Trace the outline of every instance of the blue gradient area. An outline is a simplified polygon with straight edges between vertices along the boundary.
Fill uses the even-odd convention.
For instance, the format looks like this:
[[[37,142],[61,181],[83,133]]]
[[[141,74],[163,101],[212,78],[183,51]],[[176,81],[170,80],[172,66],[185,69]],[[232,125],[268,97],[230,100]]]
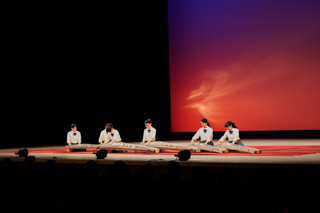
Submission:
[[[222,1],[198,0],[173,0],[168,2],[170,76],[171,92],[172,132],[179,132],[194,131],[199,125],[199,120],[203,117],[207,117],[217,123],[216,129],[223,130],[219,125],[227,120],[237,120],[245,130],[287,130],[320,129],[319,125],[315,118],[320,115],[315,105],[320,105],[319,101],[314,99],[320,90],[319,82],[320,56],[320,1],[314,0],[270,0],[266,1],[244,0],[226,0]],[[260,127],[252,127],[251,122],[259,122],[264,124]],[[299,118],[299,123],[292,119],[294,117]],[[238,105],[237,109],[230,107],[234,104]],[[302,105],[309,102],[313,104]]]

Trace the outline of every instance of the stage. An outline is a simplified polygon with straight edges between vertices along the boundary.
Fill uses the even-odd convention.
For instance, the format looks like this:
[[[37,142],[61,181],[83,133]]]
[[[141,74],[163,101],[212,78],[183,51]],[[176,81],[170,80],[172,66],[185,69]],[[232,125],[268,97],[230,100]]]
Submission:
[[[250,147],[259,148],[262,152],[261,154],[239,153],[226,153],[222,154],[209,152],[201,153],[192,153],[191,158],[187,161],[179,161],[180,166],[193,167],[217,167],[256,168],[271,167],[276,168],[292,166],[295,168],[316,165],[320,165],[320,139],[243,139],[245,146]],[[7,157],[11,159],[15,162],[23,162],[25,158],[20,158],[14,153],[23,148],[29,149],[29,156],[36,156],[36,163],[44,163],[45,161],[54,159],[59,164],[84,164],[90,160],[96,160],[96,156],[93,149],[88,149],[87,152],[66,152],[66,146],[58,146],[28,147],[5,149],[0,149],[0,160]],[[128,165],[135,166],[141,166],[148,162],[157,165],[166,165],[167,161],[176,160],[177,151],[167,150],[165,153],[151,154],[141,152],[137,153],[132,152],[124,153],[109,153],[105,159],[99,160],[99,165],[113,165],[115,161],[122,160]],[[165,141],[167,142],[188,145],[190,141],[185,140]],[[139,142],[132,142],[132,144],[139,144]]]
[[[64,191],[70,194],[68,198],[78,201],[90,194],[96,194],[92,198],[108,196],[105,200],[110,200],[114,197],[122,196],[124,191],[129,201],[144,200],[148,197],[171,200],[179,199],[180,207],[191,208],[192,212],[199,209],[203,211],[214,202],[218,204],[216,208],[221,212],[235,212],[225,208],[230,202],[226,197],[235,196],[246,206],[238,203],[232,207],[245,208],[247,212],[255,212],[257,208],[263,207],[265,211],[258,212],[282,212],[272,210],[286,208],[309,210],[316,208],[316,194],[320,187],[318,181],[320,174],[320,139],[243,139],[242,141],[247,147],[260,148],[262,154],[238,153],[226,153],[222,154],[209,152],[193,153],[188,161],[177,161],[180,166],[177,173],[169,173],[168,161],[177,160],[174,155],[179,152],[173,150],[155,154],[129,152],[125,153],[108,153],[107,158],[97,160],[93,149],[86,152],[67,152],[66,146],[24,147],[0,150],[0,160],[9,157],[14,163],[14,170],[19,178],[32,176],[36,178],[33,186],[46,186],[44,193],[42,187],[37,188],[39,196],[43,194],[49,195],[55,193],[46,189],[56,190],[55,187],[61,185],[58,191]],[[13,154],[23,148],[27,148],[30,156],[36,156],[36,166],[28,168],[24,163],[24,158]],[[119,160],[124,161],[126,165],[125,170],[129,176],[125,180],[114,176],[119,172],[114,164]],[[90,174],[90,165],[85,163],[91,160],[95,160],[100,177],[93,178]],[[74,209],[79,207],[83,208],[90,205],[80,205],[76,202],[58,201],[66,208]],[[150,176],[144,171],[147,161],[152,165]],[[174,193],[182,189],[186,190],[180,194],[187,194],[191,201],[182,196],[178,196]],[[50,171],[50,164],[44,164],[49,160],[56,160],[55,168]],[[187,145],[191,142],[185,140],[165,141]],[[206,205],[189,207],[188,202],[204,203]],[[203,196],[212,198],[204,202]],[[47,174],[44,178],[35,174]],[[131,202],[130,207],[139,208]],[[9,192],[14,192],[11,187],[7,187]],[[144,207],[149,208],[146,204],[154,202],[145,202]],[[98,190],[101,195],[96,192],[97,187],[103,190]],[[152,206],[150,212],[155,212]],[[27,173],[28,169],[34,172]],[[13,193],[10,197],[16,197]],[[54,185],[55,181],[60,184]],[[36,199],[43,199],[42,196]],[[17,186],[12,184],[7,186]],[[68,183],[73,180],[72,184]]]

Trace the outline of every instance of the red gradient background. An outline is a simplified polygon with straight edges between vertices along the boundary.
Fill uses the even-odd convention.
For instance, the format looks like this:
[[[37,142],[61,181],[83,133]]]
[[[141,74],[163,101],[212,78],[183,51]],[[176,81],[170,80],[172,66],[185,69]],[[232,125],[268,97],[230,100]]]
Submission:
[[[320,1],[312,0],[275,0],[263,1],[245,0],[241,1],[233,0],[212,1],[208,0],[175,0],[168,2],[170,76],[171,102],[171,116],[172,132],[195,132],[200,126],[200,119],[206,117],[215,131],[225,131],[224,123],[229,120],[234,121],[241,131],[296,130],[320,130],[320,94]]]

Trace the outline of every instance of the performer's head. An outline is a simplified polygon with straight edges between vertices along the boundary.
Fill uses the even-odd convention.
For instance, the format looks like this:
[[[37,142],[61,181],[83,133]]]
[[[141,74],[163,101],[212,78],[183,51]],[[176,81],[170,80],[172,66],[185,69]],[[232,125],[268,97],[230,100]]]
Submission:
[[[106,125],[106,129],[107,133],[111,132],[113,128],[113,124],[111,123],[107,123]]]
[[[145,123],[144,121],[146,128],[150,129],[152,125],[152,123],[151,119],[147,119],[146,121],[145,119]]]
[[[71,127],[71,129],[74,133],[77,129],[77,128],[76,124],[72,124]]]
[[[210,127],[210,125],[207,119],[206,118],[202,118],[200,124],[201,122],[201,126],[205,128],[208,126]]]
[[[232,130],[232,128],[237,128],[235,124],[233,122],[229,121],[228,120],[225,124],[225,126],[228,130]]]

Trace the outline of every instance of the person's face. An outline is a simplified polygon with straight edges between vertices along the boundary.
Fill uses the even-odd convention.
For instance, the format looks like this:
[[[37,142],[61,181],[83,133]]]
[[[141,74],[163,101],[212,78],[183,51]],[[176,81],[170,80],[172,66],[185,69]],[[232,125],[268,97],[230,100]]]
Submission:
[[[233,128],[231,124],[230,126],[226,127],[227,130],[232,130]]]
[[[206,128],[208,126],[207,123],[201,122],[200,122],[202,127]]]
[[[74,133],[77,129],[77,127],[74,127],[70,129],[73,131]]]
[[[151,123],[145,123],[146,128],[150,129],[152,125]]]

